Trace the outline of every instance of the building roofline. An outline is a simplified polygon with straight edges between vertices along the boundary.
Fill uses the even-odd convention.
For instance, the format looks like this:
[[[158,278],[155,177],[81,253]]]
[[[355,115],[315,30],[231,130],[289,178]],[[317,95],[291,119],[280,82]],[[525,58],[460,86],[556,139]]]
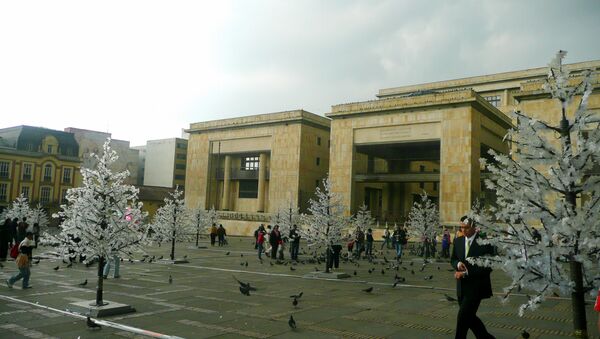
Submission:
[[[548,67],[542,67],[484,75],[454,79],[411,85],[388,88],[380,89],[376,97],[383,98],[393,96],[409,94],[417,91],[430,90],[444,90],[462,88],[486,84],[498,83],[519,80],[525,81],[543,77],[545,77],[548,71]],[[563,65],[570,71],[578,71],[588,69],[600,69],[600,60],[593,60],[582,62]]]
[[[332,106],[332,112],[325,115],[332,119],[341,118],[357,114],[376,114],[397,111],[414,110],[420,108],[431,108],[452,105],[468,104],[480,109],[481,113],[506,127],[512,127],[510,118],[484,99],[478,93],[471,89],[460,89],[462,90],[447,91],[439,93],[436,92],[412,97],[392,97],[367,101]]]
[[[330,119],[319,115],[302,110],[293,110],[287,111],[246,116],[234,118],[223,119],[207,121],[203,122],[191,123],[189,129],[184,131],[188,133],[197,133],[205,131],[224,129],[246,127],[251,127],[272,124],[283,124],[293,122],[305,122],[323,127],[329,129],[331,124]]]

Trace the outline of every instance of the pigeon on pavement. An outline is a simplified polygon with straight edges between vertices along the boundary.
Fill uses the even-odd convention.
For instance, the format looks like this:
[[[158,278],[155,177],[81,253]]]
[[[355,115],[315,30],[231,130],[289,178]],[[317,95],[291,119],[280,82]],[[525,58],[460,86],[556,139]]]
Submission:
[[[288,322],[289,327],[293,329],[296,329],[297,328],[296,323],[292,315],[291,314]]]
[[[373,291],[373,287],[371,285],[371,287],[361,290],[368,293],[369,293]]]
[[[92,320],[91,320],[89,316],[87,316],[87,320],[86,323],[88,328],[95,329],[101,329],[101,326],[97,324]]]

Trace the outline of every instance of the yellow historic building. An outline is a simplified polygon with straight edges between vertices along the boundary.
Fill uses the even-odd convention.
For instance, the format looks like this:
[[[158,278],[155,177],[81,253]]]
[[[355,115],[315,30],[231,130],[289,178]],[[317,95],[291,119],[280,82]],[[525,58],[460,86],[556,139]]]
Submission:
[[[0,209],[5,208],[21,194],[28,198],[34,207],[37,203],[53,211],[58,209],[59,204],[63,202],[67,190],[80,184],[81,178],[79,173],[81,160],[78,156],[79,146],[72,133],[31,126],[17,126],[9,128],[0,129]]]
[[[560,119],[560,105],[541,90],[548,68],[539,68],[380,90],[376,100],[336,105],[325,115],[331,119],[330,174],[335,192],[341,194],[349,214],[355,212],[364,202],[380,221],[397,222],[404,221],[414,200],[425,190],[439,205],[441,225],[456,225],[460,216],[466,214],[475,198],[493,203],[493,192],[486,192],[482,183],[486,175],[481,169],[479,158],[489,158],[487,151],[492,149],[506,154],[510,146],[503,142],[503,137],[512,125],[509,113],[517,109],[531,116]],[[600,70],[600,60],[567,65],[575,81],[579,72],[589,69]],[[589,102],[589,109],[600,110],[600,95],[595,90]]]
[[[212,208],[222,211],[222,215],[231,219],[267,221],[268,213],[272,213],[282,206],[291,204],[302,209],[306,208],[308,199],[312,197],[316,188],[327,174],[329,167],[329,139],[330,119],[301,110],[290,111],[195,123],[190,124],[189,133],[186,180],[186,203],[189,207]]]

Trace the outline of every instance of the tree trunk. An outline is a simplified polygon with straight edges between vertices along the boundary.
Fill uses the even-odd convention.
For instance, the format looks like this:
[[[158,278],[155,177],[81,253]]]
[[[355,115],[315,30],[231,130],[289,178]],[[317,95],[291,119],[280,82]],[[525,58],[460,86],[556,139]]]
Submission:
[[[329,269],[330,261],[331,259],[332,261],[331,255],[331,251],[329,245],[326,249],[326,266],[325,273],[330,273]]]
[[[570,277],[575,285],[571,293],[574,334],[575,338],[588,338],[587,331],[587,325],[585,307],[585,299],[583,287],[582,264],[572,259],[570,262]],[[569,132],[569,122],[566,117],[564,105],[563,103],[562,114],[562,120],[560,121],[561,137],[565,140],[563,152],[564,154],[566,148],[570,148],[572,143]],[[575,195],[573,184],[571,184],[565,196],[565,201],[570,205],[572,212],[576,211],[576,193]],[[577,241],[575,245],[575,251],[574,255],[578,255],[578,248],[579,242]]]
[[[103,271],[105,263],[105,259],[102,255],[99,259],[98,268],[97,275],[98,273],[98,281],[97,286],[96,297],[95,306],[102,306],[107,304],[103,302]]]
[[[585,307],[582,272],[582,265],[580,262],[572,261],[570,263],[570,271],[571,279],[575,284],[575,285],[571,294],[574,330],[574,337],[579,338],[588,338],[587,331],[587,327]]]
[[[171,252],[170,256],[171,260],[176,260],[174,259],[175,251],[175,238],[176,234],[174,230],[173,232],[172,241]]]
[[[199,245],[199,229],[197,229],[196,238],[196,247],[200,246]]]

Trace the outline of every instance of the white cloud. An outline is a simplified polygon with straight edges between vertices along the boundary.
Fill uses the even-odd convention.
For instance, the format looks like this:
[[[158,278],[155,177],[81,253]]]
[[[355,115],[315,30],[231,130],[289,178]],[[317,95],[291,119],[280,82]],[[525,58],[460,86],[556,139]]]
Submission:
[[[130,140],[137,145],[147,140],[178,136],[181,129],[196,121],[301,108],[318,113],[327,112],[332,104],[370,99],[381,88],[543,66],[558,48],[570,50],[568,62],[600,59],[600,46],[594,42],[600,34],[600,5],[594,2],[522,1],[483,2],[471,0],[453,1],[254,1],[191,1],[107,1],[96,3],[73,1],[4,2],[0,4],[0,104],[2,127],[23,124],[39,125],[59,129],[69,126],[111,131],[115,138]]]

